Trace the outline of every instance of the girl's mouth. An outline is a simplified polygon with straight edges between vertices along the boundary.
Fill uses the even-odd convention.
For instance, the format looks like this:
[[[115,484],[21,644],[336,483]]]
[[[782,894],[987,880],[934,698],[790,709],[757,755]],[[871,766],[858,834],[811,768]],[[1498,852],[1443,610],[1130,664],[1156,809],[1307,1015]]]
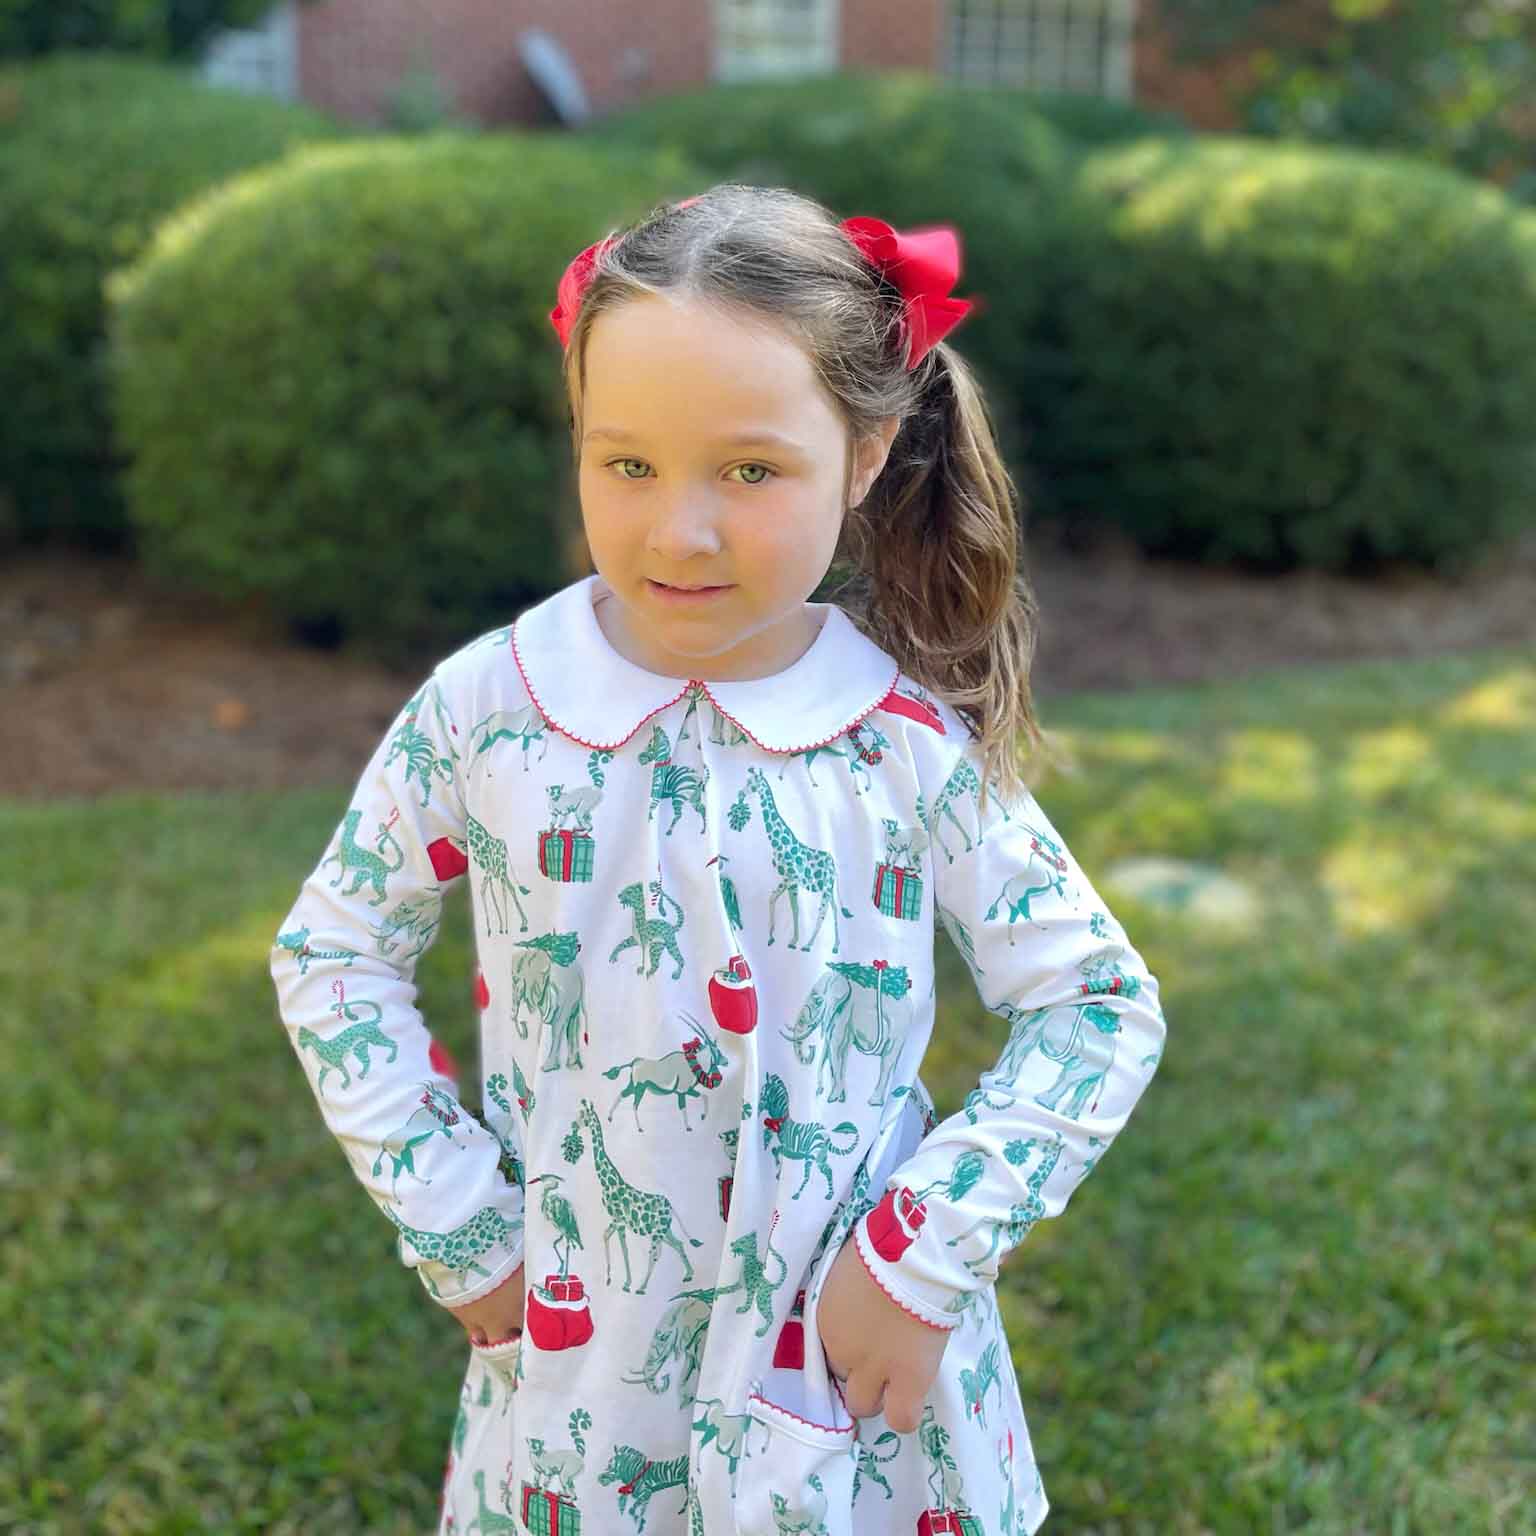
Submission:
[[[678,603],[698,603],[710,600],[733,589],[728,585],[719,585],[690,590],[668,586],[662,583],[647,579],[647,585],[652,594],[664,601]]]

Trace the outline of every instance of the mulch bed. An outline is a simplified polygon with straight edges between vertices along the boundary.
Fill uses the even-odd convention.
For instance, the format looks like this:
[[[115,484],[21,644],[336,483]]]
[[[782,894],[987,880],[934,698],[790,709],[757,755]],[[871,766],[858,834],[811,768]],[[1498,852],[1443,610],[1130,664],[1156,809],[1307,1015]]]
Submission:
[[[40,800],[134,791],[260,789],[355,783],[374,746],[435,658],[406,674],[290,641],[253,607],[243,609],[156,592],[130,562],[59,552],[23,552],[0,568],[0,709],[10,726],[0,764],[0,797]],[[1402,566],[1368,581],[1311,573],[1259,576],[1146,558],[1128,543],[1109,536],[1090,550],[1073,550],[1043,532],[1031,534],[1026,568],[1041,607],[1041,633],[1032,674],[1042,722],[1049,729],[1052,695],[1227,679],[1294,665],[1536,645],[1536,534],[1455,582]]]

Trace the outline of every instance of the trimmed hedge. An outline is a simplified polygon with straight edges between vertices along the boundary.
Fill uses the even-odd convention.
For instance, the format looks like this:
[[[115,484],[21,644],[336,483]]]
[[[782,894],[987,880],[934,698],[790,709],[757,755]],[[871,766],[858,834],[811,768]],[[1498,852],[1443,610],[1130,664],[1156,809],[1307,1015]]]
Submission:
[[[167,222],[142,260],[109,282],[115,406],[131,463],[125,479],[142,558],[154,577],[235,598],[265,594],[272,612],[296,626],[401,662],[497,622],[571,578],[580,530],[558,339],[548,317],[565,264],[615,224],[698,189],[698,173],[673,155],[606,154],[558,135],[436,135],[310,149],[229,182]]]
[[[1190,558],[1358,570],[1392,558],[1455,567],[1524,528],[1536,459],[1527,430],[1536,396],[1536,219],[1484,184],[1402,158],[1193,135],[1115,106],[884,74],[707,89],[607,117],[583,133],[447,134],[299,153],[212,190],[167,223],[146,255],[112,283],[117,401],[132,514],[144,558],[161,577],[238,597],[259,593],[294,626],[407,658],[493,623],[569,578],[579,534],[556,340],[546,318],[563,264],[610,228],[721,179],[794,186],[844,214],[873,213],[900,226],[952,221],[965,241],[960,292],[985,306],[953,339],[980,373],[1028,515],[1087,529],[1114,523],[1153,551]]]
[[[997,403],[1000,440],[1030,517],[1086,534],[1113,524],[1155,553],[1283,570],[1299,565],[1358,572],[1395,558],[1451,570],[1529,526],[1536,468],[1536,217],[1484,183],[1406,158],[1193,134],[1130,108],[895,76],[730,87],[667,98],[600,121],[586,138],[678,148],[715,178],[788,183],[845,212],[873,213],[898,225],[954,221],[963,239],[962,295],[981,293],[988,307],[953,334]]]
[[[1020,486],[1026,514],[1039,503],[1028,464],[1030,434],[1022,402],[1015,402],[1019,339],[1046,325],[1039,308],[1049,301],[1049,275],[1070,264],[1072,233],[1058,216],[1079,159],[1094,147],[1152,135],[1179,140],[1192,135],[1187,123],[1175,116],[1072,93],[1054,94],[961,84],[916,71],[842,73],[785,82],[755,82],[674,93],[598,119],[579,136],[591,144],[673,149],[701,168],[708,179],[788,186],[818,199],[843,217],[870,213],[900,228],[953,222],[963,243],[959,297],[980,297],[981,307],[947,338],[976,370],[992,407],[1002,450]]]
[[[833,77],[794,84],[714,88],[650,104],[648,128],[626,113],[602,130],[375,141],[360,153],[307,155],[223,189],[168,225],[155,251],[117,284],[121,431],[142,557],[160,577],[237,597],[263,593],[277,614],[305,633],[408,654],[488,625],[568,578],[580,523],[570,472],[558,345],[546,318],[563,264],[607,229],[720,178],[670,146],[667,122],[713,123],[712,146],[773,144],[779,160],[755,159],[744,179],[805,186],[813,167],[842,175],[809,190],[846,212],[869,209],[902,224],[933,216],[930,187],[969,188],[978,225],[997,218],[997,186],[1012,188],[1010,236],[981,243],[996,261],[990,272],[968,262],[962,293],[980,292],[1004,316],[1029,306],[1032,290],[1016,281],[1019,248],[1050,239],[1053,190],[1081,148],[1014,92],[945,87],[924,76]],[[962,333],[957,342],[986,374],[988,338],[1000,339],[988,394],[1006,399],[1009,323]],[[1106,107],[1092,136],[1098,142],[1147,126],[1141,115]],[[997,413],[1006,440],[1014,413]]]
[[[65,52],[0,67],[0,315],[0,399],[0,547],[60,539],[112,550],[123,547],[127,536],[104,388],[102,286],[106,272],[143,250],[161,216],[230,174],[276,159],[298,144],[356,137],[359,131],[301,107],[206,85],[191,71],[126,55]]]
[[[1081,162],[1068,218],[1080,241],[1070,270],[1051,273],[1046,327],[1020,349],[1019,386],[1037,424],[1034,462],[1061,519],[1114,523],[1153,553],[1274,570],[1301,566],[1363,574],[1400,560],[1455,574],[1536,523],[1536,217],[1484,183],[1403,157],[1214,137],[1180,145],[1150,142],[1101,150]]]

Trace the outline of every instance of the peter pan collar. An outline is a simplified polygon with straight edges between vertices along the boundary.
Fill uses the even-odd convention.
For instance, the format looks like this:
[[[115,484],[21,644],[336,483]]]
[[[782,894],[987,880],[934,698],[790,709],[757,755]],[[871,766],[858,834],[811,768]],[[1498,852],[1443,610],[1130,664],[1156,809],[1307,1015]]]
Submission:
[[[610,589],[598,573],[574,582],[523,612],[511,627],[513,657],[530,696],[549,723],[584,746],[607,749],[622,745],[650,718],[695,690],[765,750],[789,754],[831,742],[884,703],[909,707],[911,696],[895,692],[900,670],[896,662],[857,628],[842,608],[833,603],[809,603],[810,609],[825,615],[819,632],[806,652],[785,670],[765,678],[737,681],[711,681],[663,676],[638,667],[614,649],[598,623],[592,602]]]

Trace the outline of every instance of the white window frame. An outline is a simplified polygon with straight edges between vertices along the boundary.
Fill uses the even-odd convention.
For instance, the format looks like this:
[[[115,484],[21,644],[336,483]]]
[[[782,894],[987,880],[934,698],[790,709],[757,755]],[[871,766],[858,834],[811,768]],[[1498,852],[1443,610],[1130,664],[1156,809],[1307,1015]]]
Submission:
[[[298,45],[297,6],[294,0],[279,0],[259,27],[224,30],[216,35],[204,50],[200,68],[201,78],[213,85],[273,96],[290,101],[298,101]]]
[[[714,0],[714,78],[720,82],[744,82],[833,72],[838,68],[839,0]]]
[[[1058,92],[1072,92],[1130,101],[1133,93],[1133,40],[1136,0],[946,0],[944,71],[956,81]]]

